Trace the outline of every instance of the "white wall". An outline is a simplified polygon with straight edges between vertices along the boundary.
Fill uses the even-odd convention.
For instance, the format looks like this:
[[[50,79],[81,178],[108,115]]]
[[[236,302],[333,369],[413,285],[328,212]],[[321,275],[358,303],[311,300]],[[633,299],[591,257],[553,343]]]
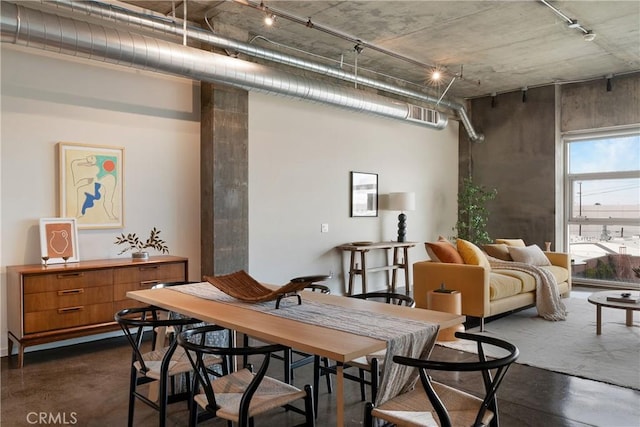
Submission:
[[[6,354],[6,280],[6,265],[40,263],[39,231],[37,226],[39,218],[57,216],[57,166],[56,143],[61,141],[125,147],[125,228],[121,229],[79,231],[80,259],[116,258],[118,249],[112,242],[121,231],[146,234],[153,225],[159,227],[173,254],[190,258],[190,278],[200,277],[199,84],[188,80],[10,46],[1,45],[1,136],[0,263],[2,270],[0,289],[1,353]],[[343,289],[343,261],[334,246],[356,240],[392,240],[396,234],[397,212],[380,211],[379,218],[349,218],[349,171],[379,173],[380,195],[395,191],[416,191],[417,210],[408,214],[408,239],[421,243],[411,252],[411,262],[427,258],[422,242],[443,233],[448,234],[455,221],[457,182],[457,122],[451,121],[446,131],[434,131],[409,124],[282,97],[251,93],[249,107],[249,270],[257,279],[278,284],[298,275],[333,272],[336,277],[329,283],[337,292]],[[329,233],[320,234],[320,223],[329,223]],[[381,286],[379,273],[372,286]]]
[[[199,163],[200,115],[199,86],[190,80],[116,67],[2,45],[1,128],[1,246],[2,284],[1,288],[2,354],[6,354],[6,305],[13,303],[6,300],[6,266],[40,263],[40,251],[38,221],[43,217],[56,217],[58,213],[58,190],[57,143],[61,141],[124,147],[125,225],[124,229],[78,230],[80,260],[115,258],[121,248],[113,244],[115,236],[122,232],[135,232],[145,238],[152,227],[157,225],[172,254],[189,257],[190,263],[190,277],[199,277],[200,265],[199,239],[200,233]]]
[[[251,92],[249,107],[249,261],[251,275],[272,283],[283,283],[295,276],[334,272],[334,278],[329,284],[335,292],[345,292],[348,256],[335,249],[337,245],[354,241],[381,241],[397,239],[397,212],[380,210],[377,218],[349,217],[349,200],[350,171],[378,173],[380,199],[390,192],[416,191],[416,210],[407,214],[407,240],[421,242],[409,252],[410,263],[427,258],[423,242],[440,234],[448,235],[456,220],[458,123],[453,121],[442,132],[394,120],[381,118],[327,106]],[[385,286],[385,273],[373,273],[370,288],[380,288]],[[384,251],[373,251],[370,266],[384,265]],[[322,223],[329,224],[329,233],[320,233]]]

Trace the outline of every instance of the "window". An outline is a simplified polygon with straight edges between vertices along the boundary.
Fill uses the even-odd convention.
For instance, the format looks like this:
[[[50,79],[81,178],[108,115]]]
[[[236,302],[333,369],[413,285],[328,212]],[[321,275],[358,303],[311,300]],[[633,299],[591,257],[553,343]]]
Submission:
[[[572,280],[577,283],[597,283],[627,287],[631,284],[640,285],[640,129],[622,132],[581,134],[577,136],[565,136],[564,140],[567,150],[566,189],[567,199],[565,216],[567,227],[567,234],[572,261]]]

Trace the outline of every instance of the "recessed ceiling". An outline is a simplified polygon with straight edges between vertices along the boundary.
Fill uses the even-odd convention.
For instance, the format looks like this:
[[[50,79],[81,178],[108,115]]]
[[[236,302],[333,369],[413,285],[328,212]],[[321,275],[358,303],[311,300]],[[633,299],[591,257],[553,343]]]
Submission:
[[[391,76],[409,83],[402,84],[431,87],[431,93],[442,94],[455,75],[455,80],[447,92],[448,97],[469,98],[557,83],[597,79],[619,75],[640,70],[640,1],[327,1],[264,1],[265,7],[313,23],[314,28],[279,17],[271,28],[264,25],[265,12],[237,1],[188,0],[187,5],[187,20],[203,25],[205,14],[215,30],[256,45],[353,71],[357,62],[358,73],[382,79]],[[170,16],[182,17],[184,3],[176,1],[129,1],[124,2]],[[554,8],[596,34],[594,41],[585,41],[581,29],[569,27],[568,22],[555,12]],[[438,84],[431,83],[428,78],[434,66],[445,70],[444,79]],[[365,48],[357,54],[353,40],[361,40]],[[345,37],[338,37],[317,28],[328,29]],[[261,3],[250,0],[255,7]]]

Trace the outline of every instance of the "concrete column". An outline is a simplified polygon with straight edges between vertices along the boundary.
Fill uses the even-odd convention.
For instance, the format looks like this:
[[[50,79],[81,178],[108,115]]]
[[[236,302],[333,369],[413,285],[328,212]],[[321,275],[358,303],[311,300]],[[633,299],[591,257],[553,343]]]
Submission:
[[[227,274],[242,269],[248,269],[248,91],[202,82],[201,87],[201,275]]]

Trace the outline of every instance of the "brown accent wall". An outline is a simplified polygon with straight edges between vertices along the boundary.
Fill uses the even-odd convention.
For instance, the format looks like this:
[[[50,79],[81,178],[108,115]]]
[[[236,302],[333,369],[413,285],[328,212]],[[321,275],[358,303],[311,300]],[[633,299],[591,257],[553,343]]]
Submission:
[[[226,274],[248,267],[248,91],[202,82],[201,88],[201,275]]]
[[[556,168],[561,171],[563,167],[562,160],[557,158],[556,141],[556,126],[563,132],[577,130],[606,128],[640,123],[640,73],[630,75],[614,77],[612,81],[612,92],[607,92],[605,79],[559,86],[560,124],[556,125],[556,86],[550,86],[528,89],[526,102],[522,102],[522,91],[517,91],[497,95],[492,108],[490,96],[469,101],[469,115],[476,130],[485,134],[485,142],[478,144],[469,142],[464,130],[460,127],[460,178],[471,174],[476,182],[499,191],[495,201],[489,203],[490,217],[488,229],[492,238],[503,237],[521,237],[528,243],[543,246],[545,241],[556,241],[555,228],[556,198],[563,189],[555,181]]]

